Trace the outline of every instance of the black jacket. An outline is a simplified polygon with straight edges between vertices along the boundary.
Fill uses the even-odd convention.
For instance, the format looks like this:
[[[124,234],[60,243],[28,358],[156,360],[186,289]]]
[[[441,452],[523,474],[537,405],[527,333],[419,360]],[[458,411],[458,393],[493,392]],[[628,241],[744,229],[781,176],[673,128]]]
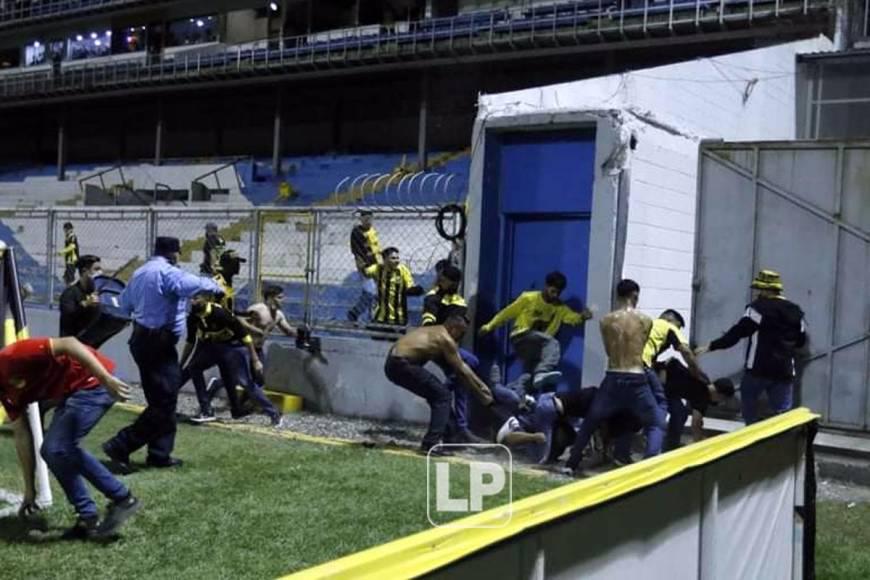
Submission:
[[[747,306],[746,311],[739,321],[720,338],[710,343],[710,351],[730,348],[743,338],[748,338],[745,369],[754,376],[777,380],[791,380],[795,375],[795,352],[806,344],[806,326],[803,312],[799,306],[783,298],[768,298],[764,297],[756,300]]]

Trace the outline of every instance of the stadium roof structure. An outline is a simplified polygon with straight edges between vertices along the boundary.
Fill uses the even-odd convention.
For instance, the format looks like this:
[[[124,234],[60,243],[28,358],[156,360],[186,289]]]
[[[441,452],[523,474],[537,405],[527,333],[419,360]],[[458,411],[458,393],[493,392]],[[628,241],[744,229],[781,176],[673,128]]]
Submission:
[[[116,96],[198,89],[216,86],[247,85],[393,70],[444,67],[458,64],[648,49],[658,47],[752,41],[758,39],[792,39],[817,35],[830,29],[831,0],[676,0],[617,5],[599,0],[587,0],[514,10],[497,10],[403,23],[392,26],[368,27],[227,46],[210,53],[166,55],[116,62],[70,63],[59,69],[5,75],[0,81],[0,108],[89,99],[97,95]]]

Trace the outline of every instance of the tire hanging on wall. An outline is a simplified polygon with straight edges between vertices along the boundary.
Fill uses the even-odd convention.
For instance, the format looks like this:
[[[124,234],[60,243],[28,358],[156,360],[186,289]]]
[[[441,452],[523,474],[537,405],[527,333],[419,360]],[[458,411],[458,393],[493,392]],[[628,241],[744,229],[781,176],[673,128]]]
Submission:
[[[436,230],[441,237],[451,242],[463,238],[467,227],[467,218],[464,207],[459,204],[453,203],[443,206],[439,211],[436,218]],[[446,231],[445,222],[447,219],[451,219],[458,214],[459,218],[459,226],[455,233],[451,234]]]

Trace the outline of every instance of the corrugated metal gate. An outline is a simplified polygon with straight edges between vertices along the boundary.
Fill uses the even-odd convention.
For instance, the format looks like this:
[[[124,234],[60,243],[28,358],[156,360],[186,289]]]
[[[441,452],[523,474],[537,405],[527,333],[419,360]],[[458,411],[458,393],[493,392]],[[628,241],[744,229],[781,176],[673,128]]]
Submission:
[[[761,267],[781,272],[788,298],[804,308],[809,329],[810,357],[800,372],[799,402],[822,414],[825,425],[865,431],[870,427],[870,142],[768,142],[764,143],[705,143],[701,146],[697,219],[693,338],[700,344],[717,337],[738,319],[749,300],[751,277]],[[726,352],[715,352],[705,356],[705,367],[715,375],[740,375],[744,352],[740,345]]]

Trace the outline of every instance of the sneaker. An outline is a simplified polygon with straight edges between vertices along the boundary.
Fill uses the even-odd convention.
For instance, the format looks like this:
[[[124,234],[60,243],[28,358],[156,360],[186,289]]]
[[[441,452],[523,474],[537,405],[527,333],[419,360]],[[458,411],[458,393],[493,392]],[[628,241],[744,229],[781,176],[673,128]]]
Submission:
[[[128,474],[133,471],[129,461],[129,455],[118,451],[107,441],[102,444],[102,450],[110,460],[116,472],[123,474]]]
[[[612,460],[612,463],[620,467],[630,465],[634,463],[634,460],[629,456],[617,456],[615,454]]]
[[[450,442],[460,444],[485,444],[490,442],[483,438],[478,436],[467,429],[460,431],[453,435]]]
[[[97,536],[99,521],[98,516],[83,517],[79,516],[73,526],[65,531],[60,538],[64,540],[84,540],[91,539]]]
[[[508,434],[515,432],[520,430],[520,425],[518,419],[512,416],[502,425],[497,434],[496,439],[496,443],[502,443]]]
[[[190,418],[190,421],[196,424],[202,424],[216,421],[217,419],[213,412],[206,413],[202,413]]]
[[[572,468],[566,465],[563,465],[558,469],[558,473],[564,476],[574,478],[579,478],[583,476],[583,471],[579,468]]]
[[[102,523],[98,527],[96,533],[96,537],[103,538],[114,536],[123,524],[135,513],[141,508],[141,503],[131,493],[125,499],[111,503],[108,508],[106,515]]]
[[[277,429],[281,429],[285,427],[284,416],[279,414],[270,418],[270,423],[273,428]]]
[[[552,371],[535,374],[532,382],[534,389],[539,390],[546,386],[549,386],[556,383],[562,376],[562,372],[554,370]]]
[[[431,456],[436,457],[450,457],[454,455],[449,449],[442,446],[436,446],[434,445],[428,446],[424,444],[419,448],[419,452],[423,455]]]
[[[156,459],[149,456],[146,459],[146,467],[153,468],[162,469],[179,467],[183,466],[183,460],[177,458],[171,457],[167,459]]]

